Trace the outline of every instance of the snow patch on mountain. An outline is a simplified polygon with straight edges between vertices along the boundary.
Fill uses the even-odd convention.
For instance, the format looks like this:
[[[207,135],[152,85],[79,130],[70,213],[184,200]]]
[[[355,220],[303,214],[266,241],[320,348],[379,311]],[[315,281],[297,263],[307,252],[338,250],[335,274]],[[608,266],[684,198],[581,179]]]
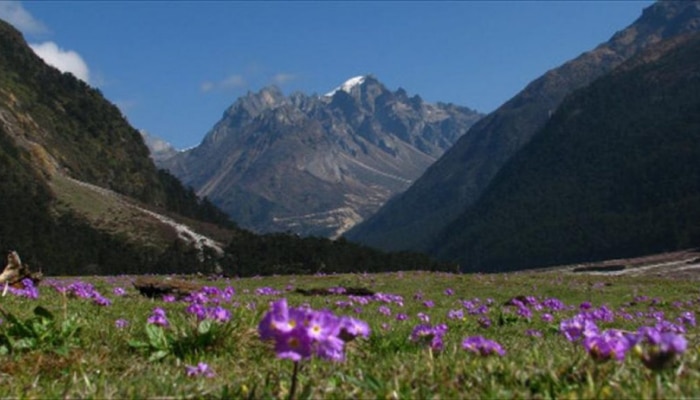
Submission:
[[[327,93],[325,96],[330,97],[334,95],[337,91],[341,90],[350,93],[351,89],[356,86],[361,85],[365,80],[367,76],[363,75],[362,76],[358,76],[350,78],[341,85],[337,87],[333,90]]]

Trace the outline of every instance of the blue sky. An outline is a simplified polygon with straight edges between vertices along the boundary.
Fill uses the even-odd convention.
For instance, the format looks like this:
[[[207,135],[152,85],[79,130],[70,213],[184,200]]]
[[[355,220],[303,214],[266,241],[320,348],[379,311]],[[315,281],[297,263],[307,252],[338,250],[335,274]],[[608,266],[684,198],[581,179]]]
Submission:
[[[324,94],[354,75],[373,74],[391,90],[402,87],[411,95],[418,94],[429,102],[451,102],[485,112],[492,111],[540,75],[603,42],[638,18],[652,0],[628,1],[522,1],[408,2],[272,1],[250,2],[239,1],[65,2],[20,2],[0,1],[0,16],[20,29],[36,51],[61,68],[73,71],[118,105],[134,127],[165,139],[180,149],[197,145],[232,102],[246,93],[275,83],[286,94],[297,92]]]

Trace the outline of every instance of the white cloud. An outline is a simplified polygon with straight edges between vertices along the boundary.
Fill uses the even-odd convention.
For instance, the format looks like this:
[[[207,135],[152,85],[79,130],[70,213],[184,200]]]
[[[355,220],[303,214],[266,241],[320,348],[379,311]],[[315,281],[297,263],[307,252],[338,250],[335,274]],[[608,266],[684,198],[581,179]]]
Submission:
[[[208,81],[204,81],[200,86],[200,90],[203,92],[208,92],[214,89],[214,83]]]
[[[216,82],[207,81],[203,82],[200,86],[200,90],[203,92],[209,92],[215,90],[231,90],[241,88],[247,86],[247,81],[242,75],[234,74],[220,81]]]
[[[19,1],[0,1],[0,18],[6,21],[25,34],[40,34],[48,32],[47,27],[40,21],[34,18],[22,5]]]
[[[252,66],[246,74],[233,74],[219,81],[205,81],[200,84],[200,91],[204,93],[215,91],[229,91],[246,87],[250,85],[250,80],[257,82],[261,80],[261,72],[258,66],[256,71]],[[289,73],[278,73],[271,76],[271,78],[264,78],[264,81],[277,85],[283,85],[299,78],[297,75]]]
[[[297,76],[293,74],[285,73],[277,73],[279,74],[274,75],[272,79],[273,83],[280,85],[282,85],[294,80],[297,79]]]
[[[242,87],[246,85],[246,81],[244,77],[240,75],[232,75],[220,82],[221,88],[226,89],[233,89]]]
[[[34,52],[48,64],[58,69],[62,72],[69,72],[86,83],[90,83],[90,73],[87,65],[80,55],[74,51],[61,49],[55,42],[46,42],[39,44],[29,44]]]

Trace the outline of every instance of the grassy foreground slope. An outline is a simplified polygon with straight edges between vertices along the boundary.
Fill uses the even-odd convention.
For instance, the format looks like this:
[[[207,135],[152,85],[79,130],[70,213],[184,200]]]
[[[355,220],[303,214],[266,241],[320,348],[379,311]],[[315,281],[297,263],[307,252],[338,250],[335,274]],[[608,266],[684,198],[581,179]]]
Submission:
[[[202,290],[197,302],[152,300],[141,296],[131,285],[132,276],[87,279],[67,278],[43,282],[35,299],[8,293],[0,307],[6,314],[0,327],[0,349],[11,350],[0,356],[0,397],[44,398],[51,397],[143,398],[148,397],[211,398],[257,398],[286,397],[289,393],[293,362],[276,358],[271,344],[260,341],[257,328],[271,301],[285,297],[291,307],[307,304],[314,309],[328,308],[337,315],[348,315],[368,322],[372,334],[346,344],[344,362],[332,362],[315,358],[301,363],[296,394],[301,398],[675,398],[700,396],[700,339],[693,319],[700,309],[697,281],[644,277],[585,275],[556,271],[552,272],[482,275],[462,275],[422,272],[269,277],[197,282],[210,288]],[[687,344],[686,352],[666,368],[655,371],[646,368],[631,350],[623,360],[595,361],[580,343],[567,341],[558,326],[583,310],[605,316],[596,323],[602,329],[615,328],[629,331],[666,321],[683,329]],[[328,287],[361,287],[383,294],[365,298],[337,295],[306,297],[294,290]],[[426,343],[409,339],[418,324],[446,325],[442,349],[433,349]],[[499,342],[506,354],[481,356],[462,349],[463,339],[478,335]],[[201,307],[219,307],[219,323],[212,317],[198,322],[193,312],[197,303]],[[147,322],[157,308],[162,308],[169,322],[168,328],[156,328]],[[527,305],[528,313],[506,303],[519,296]]]

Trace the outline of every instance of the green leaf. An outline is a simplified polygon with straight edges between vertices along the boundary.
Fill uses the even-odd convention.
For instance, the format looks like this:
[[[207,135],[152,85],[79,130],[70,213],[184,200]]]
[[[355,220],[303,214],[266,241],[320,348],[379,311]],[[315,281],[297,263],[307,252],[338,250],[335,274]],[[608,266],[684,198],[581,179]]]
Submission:
[[[52,313],[50,311],[45,308],[41,306],[36,306],[33,311],[35,315],[43,319],[53,321],[54,317]]]
[[[166,338],[162,327],[152,324],[146,324],[146,333],[148,337],[151,346],[155,348],[163,349],[168,347]]]
[[[168,351],[164,350],[160,350],[151,354],[151,356],[149,358],[149,362],[152,362],[161,360],[166,357],[169,353]]]
[[[15,349],[21,350],[28,349],[32,349],[36,348],[37,343],[35,338],[34,338],[28,337],[30,338],[22,338],[14,342],[12,347]]]

